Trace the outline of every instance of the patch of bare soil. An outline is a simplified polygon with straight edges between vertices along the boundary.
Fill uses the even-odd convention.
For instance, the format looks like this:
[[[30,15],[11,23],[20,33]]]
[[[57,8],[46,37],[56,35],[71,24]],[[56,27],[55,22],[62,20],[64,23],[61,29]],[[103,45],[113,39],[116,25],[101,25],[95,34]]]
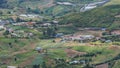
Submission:
[[[99,31],[87,30],[83,30],[85,31],[80,31],[74,34],[79,35],[95,35],[93,36],[101,37],[103,32],[104,31],[100,31],[98,30]]]
[[[20,64],[19,63],[19,68],[23,68],[27,65],[31,64],[31,63],[35,58],[35,56],[32,56],[30,57]]]
[[[9,64],[11,60],[11,58],[7,58],[9,59],[2,60],[4,61],[0,63],[4,64],[2,65],[6,64]]]
[[[17,54],[20,54],[28,52],[32,49],[35,49],[36,45],[36,44],[31,42],[29,46],[27,45],[22,48],[18,51],[11,54],[13,56]]]
[[[28,51],[26,50],[21,50],[16,52],[15,52],[11,54],[13,56],[17,54],[27,53],[26,52]]]
[[[110,45],[109,49],[114,50],[119,50],[120,48],[119,46],[113,46],[115,45],[111,46]]]
[[[36,45],[36,43],[32,42],[30,44],[23,47],[18,51],[11,54],[13,56],[17,54],[21,54],[26,53],[30,51],[32,50],[30,49],[35,49]],[[21,68],[22,68],[27,65],[31,63],[35,58],[35,56],[31,56],[29,57],[19,65],[20,67]]]
[[[46,7],[50,7],[55,5],[54,2],[54,0],[49,0],[51,1],[47,4],[46,4],[38,7],[41,9],[45,8]]]
[[[67,54],[67,56],[72,58],[76,56],[81,56],[87,54],[86,52],[80,52],[75,50],[69,49],[65,49],[65,51]]]
[[[98,65],[94,68],[108,68],[108,66],[109,68],[108,63],[104,64]]]

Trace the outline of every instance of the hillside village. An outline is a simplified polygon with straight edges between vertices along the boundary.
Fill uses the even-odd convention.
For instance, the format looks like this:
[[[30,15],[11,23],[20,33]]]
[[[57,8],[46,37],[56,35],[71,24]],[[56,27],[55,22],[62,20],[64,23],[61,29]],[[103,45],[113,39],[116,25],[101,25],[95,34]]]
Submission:
[[[38,42],[38,38],[40,40],[44,39],[42,40],[48,41],[47,39],[51,38],[52,39],[50,43],[48,43],[54,46],[49,46],[47,47],[48,51],[50,49],[51,51],[53,47],[53,50],[55,45],[59,49],[61,49],[61,45],[60,47],[58,44],[67,46],[65,48],[66,55],[67,54],[71,59],[74,58],[85,56],[90,56],[92,57],[97,54],[91,53],[90,54],[86,52],[79,52],[75,50],[71,49],[71,46],[74,46],[74,44],[83,45],[87,45],[91,47],[92,46],[96,46],[103,45],[101,46],[115,45],[120,45],[118,42],[119,42],[120,34],[120,30],[118,29],[112,30],[112,31],[106,28],[75,28],[74,31],[76,32],[70,33],[68,32],[64,29],[61,28],[66,27],[71,27],[71,25],[64,25],[58,24],[61,22],[54,20],[50,22],[45,21],[41,22],[29,21],[17,21],[16,23],[14,20],[12,24],[10,20],[1,20],[0,23],[0,30],[1,40],[2,38],[7,39],[15,39],[15,42],[18,43],[17,40],[22,40],[22,39],[27,41],[28,40],[36,39]],[[84,66],[85,65],[90,61],[81,59],[80,61],[76,60],[70,61],[70,58],[69,61],[65,61],[71,65],[79,65],[79,64]],[[46,53],[46,47],[40,45],[35,47],[32,49],[38,51],[38,54],[42,54]],[[95,68],[98,68],[102,66],[105,66],[105,68],[108,68],[108,63],[106,62],[102,62],[104,63],[97,64],[96,63]],[[8,41],[8,45],[10,46],[6,46],[11,48],[15,47],[14,44]],[[10,64],[10,62],[8,61],[4,62],[1,62],[1,64],[2,66]],[[56,63],[58,61],[63,61],[63,59],[62,58],[58,59],[60,58],[56,59]],[[68,45],[64,45],[70,43],[72,42],[72,44]],[[118,47],[116,46],[109,46],[112,47]],[[64,30],[66,31],[61,31],[61,29]],[[23,48],[23,52],[24,54],[24,50]],[[18,54],[16,52],[16,54],[14,56]],[[8,66],[8,68],[12,68],[10,67]],[[99,44],[97,43],[98,41],[99,43]],[[34,53],[37,54],[37,52]],[[23,67],[21,66],[20,66],[21,68]],[[38,44],[33,44],[36,45]],[[26,15],[25,17],[27,17]],[[2,41],[1,43],[3,43]],[[28,45],[27,43],[26,45]],[[26,51],[25,53],[27,53]],[[19,57],[18,59],[20,59]],[[16,59],[15,61],[17,61]],[[32,17],[33,19],[33,16]],[[22,50],[21,51],[22,53]],[[99,52],[98,53],[99,55]],[[101,52],[100,53],[101,55]],[[101,65],[102,64],[104,65]]]
[[[90,27],[83,27],[77,26],[70,22],[79,23],[81,22],[77,21],[69,21],[65,20],[65,25],[61,20],[65,18],[60,16],[73,12],[78,13],[78,12],[82,13],[90,11],[91,12],[98,7],[98,9],[105,4],[110,2],[112,1],[106,0],[98,0],[100,1],[93,0],[96,2],[81,2],[84,4],[80,4],[71,0],[59,1],[61,0],[55,1],[54,0],[54,4],[52,0],[50,0],[49,4],[46,0],[45,1],[44,3],[48,3],[46,4],[50,6],[49,7],[44,9],[48,12],[44,14],[44,11],[40,12],[40,13],[35,11],[35,13],[33,13],[34,11],[29,8],[28,12],[21,10],[22,12],[11,12],[6,14],[4,13],[0,13],[0,64],[0,68],[119,68],[120,60],[120,30],[119,25],[120,19],[120,15],[118,14],[114,16],[114,22],[116,26],[116,23],[118,27],[112,26],[111,27],[113,28],[105,27],[94,27],[96,26]],[[52,10],[54,8],[57,7],[62,7],[58,9],[63,9],[62,6],[66,7],[67,5],[67,8],[71,6],[74,8],[75,6],[75,10],[71,9],[75,11],[67,11],[70,9],[66,9],[65,14],[60,12],[60,15],[56,13],[56,15],[52,12],[54,14],[51,14],[51,9],[48,9],[52,7]],[[29,3],[30,1],[31,0],[26,0],[25,3]],[[44,7],[46,7],[46,5],[40,7],[40,9]],[[24,1],[20,3],[22,3],[23,7],[24,5]],[[62,10],[60,10],[55,11],[58,12]],[[52,2],[53,4],[50,3]],[[36,10],[39,11],[41,10]]]
[[[14,20],[12,24],[11,21],[7,20],[6,20],[1,20],[0,24],[0,28],[2,32],[3,31],[13,34],[11,35],[15,35],[19,37],[20,36],[15,33],[21,34],[19,33],[23,33],[22,36],[23,34],[23,38],[25,33],[24,30],[20,29],[15,29],[9,26],[10,25],[16,27],[18,27],[23,28],[21,27],[26,27],[26,29],[29,29],[39,31],[41,29],[49,28],[53,27],[57,29],[58,27],[58,29],[62,27],[63,26],[65,25],[62,25],[60,25],[58,21],[53,21],[49,22],[45,21],[47,22],[40,22],[42,23],[32,21],[30,22],[23,22],[25,21],[22,22],[20,21],[16,23],[14,23]],[[101,31],[101,36],[100,33],[98,37],[98,34],[97,36],[94,34],[89,34],[91,33],[87,34],[83,34],[85,33],[81,34],[83,33],[79,34],[71,33],[73,34],[67,34],[67,35],[61,32],[59,34],[59,30],[54,31],[56,32],[54,36],[52,37],[56,37],[57,39],[57,37],[62,38],[68,40],[66,39],[71,40],[82,40],[87,39],[85,40],[89,39],[93,39],[94,38],[95,39],[99,37],[100,38],[99,39],[105,36],[107,36],[120,35],[119,31],[120,33],[120,30],[118,29],[117,29],[110,31],[106,28],[79,28],[81,29],[77,29],[76,28],[77,32],[93,31],[97,33],[97,31]],[[31,35],[34,35],[31,33],[27,33]],[[66,26],[70,26],[68,25],[66,25]],[[30,35],[26,35],[28,36]],[[60,34],[62,35],[59,35]]]

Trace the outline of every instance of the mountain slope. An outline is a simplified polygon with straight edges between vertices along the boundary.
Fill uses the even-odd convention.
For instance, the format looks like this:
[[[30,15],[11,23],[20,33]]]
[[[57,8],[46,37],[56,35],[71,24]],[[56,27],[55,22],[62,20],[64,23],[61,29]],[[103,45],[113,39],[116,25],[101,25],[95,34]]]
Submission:
[[[80,13],[74,13],[67,15],[66,15],[62,18],[60,19],[62,24],[70,23],[74,23],[72,24],[78,27],[103,27],[112,28],[114,23],[116,19],[116,17],[114,16],[119,15],[120,11],[120,6],[116,1],[118,0],[112,0],[108,3],[104,5],[106,6],[99,7],[95,9],[88,11]],[[120,25],[120,23],[117,23],[117,27],[119,27]],[[120,3],[119,0],[118,3]]]
[[[48,6],[48,3],[49,4],[53,4],[53,1],[55,0],[1,0],[0,3],[0,8],[16,8],[17,7],[26,8],[30,7],[31,8],[36,8],[43,7],[41,8],[48,7],[53,6],[51,5]],[[46,5],[47,5],[47,6],[43,6]],[[4,7],[5,6],[7,7]]]
[[[109,3],[105,4],[105,6],[108,5],[119,5],[120,4],[120,0],[111,0]]]

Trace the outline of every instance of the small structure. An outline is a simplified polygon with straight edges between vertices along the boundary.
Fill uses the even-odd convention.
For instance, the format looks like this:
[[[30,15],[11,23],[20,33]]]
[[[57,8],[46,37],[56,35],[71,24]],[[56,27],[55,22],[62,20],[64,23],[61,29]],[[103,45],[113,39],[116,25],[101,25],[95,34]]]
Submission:
[[[62,5],[74,5],[72,3],[68,2],[57,2],[57,4]]]
[[[9,31],[9,33],[13,33],[15,31],[11,28],[6,28],[7,31]]]
[[[59,23],[59,21],[54,20],[53,19],[52,24],[57,26]]]
[[[21,14],[18,16],[22,17],[29,18],[39,18],[41,16],[34,14]]]
[[[5,29],[4,25],[0,25],[0,30]]]
[[[111,43],[113,41],[109,40],[104,41],[107,43]]]
[[[9,23],[11,22],[8,20],[0,20],[0,25],[10,24]]]
[[[7,68],[18,68],[15,66],[7,66]]]
[[[61,33],[58,33],[54,36],[57,38],[61,37],[65,34]]]
[[[53,23],[58,24],[59,22],[60,21],[53,20]]]
[[[80,62],[75,60],[70,62],[68,63],[70,64],[79,64]]]
[[[43,27],[47,27],[51,26],[51,23],[44,23],[40,25]]]
[[[44,52],[42,51],[44,50],[40,47],[36,47],[35,50],[39,52],[38,53]]]

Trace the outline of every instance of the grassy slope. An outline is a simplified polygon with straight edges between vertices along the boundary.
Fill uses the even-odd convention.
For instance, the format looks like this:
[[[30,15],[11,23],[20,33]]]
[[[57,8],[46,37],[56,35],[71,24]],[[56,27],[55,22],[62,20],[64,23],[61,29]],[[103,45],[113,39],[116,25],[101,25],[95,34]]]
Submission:
[[[108,3],[104,5],[116,5],[120,4],[120,1],[118,0],[112,0]]]
[[[61,23],[65,24],[66,23],[72,23],[76,26],[85,27],[93,27],[91,26],[98,27],[106,27],[111,28],[111,26],[113,23],[115,19],[115,16],[119,13],[120,9],[119,10],[120,5],[119,4],[120,2],[116,0],[112,0],[108,3],[104,5],[106,6],[99,7],[95,9],[81,13],[77,13],[69,14],[63,17],[61,21]]]
[[[8,3],[6,3],[10,6],[15,8],[18,7],[28,8],[29,7],[33,9],[34,8],[38,8],[42,7],[40,8],[50,7],[50,5],[49,6],[45,6],[43,5],[51,4],[52,4],[53,0],[41,0],[37,1],[39,0],[33,1],[26,0],[22,2],[19,2],[19,0],[8,0]]]

